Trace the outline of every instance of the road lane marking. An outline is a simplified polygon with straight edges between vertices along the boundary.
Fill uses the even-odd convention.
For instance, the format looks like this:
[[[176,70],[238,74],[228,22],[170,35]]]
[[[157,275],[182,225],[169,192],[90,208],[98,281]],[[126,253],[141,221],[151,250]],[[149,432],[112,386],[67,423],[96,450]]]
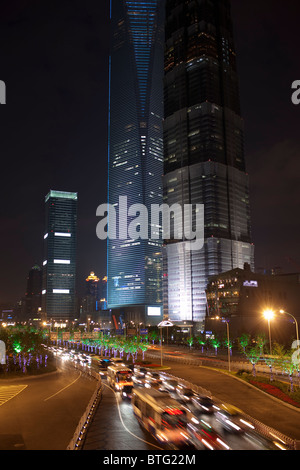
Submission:
[[[82,373],[80,372],[78,377],[73,381],[72,382],[61,389],[57,391],[57,392],[50,396],[43,400],[46,401],[57,395],[72,385],[81,377]]]
[[[1,406],[16,396],[24,390],[28,385],[3,385],[5,386],[0,386],[0,406]]]
[[[139,440],[149,445],[158,449],[163,450],[162,448],[155,445],[137,436],[128,429],[125,424],[122,417],[117,394],[111,387],[106,384],[102,384],[104,385],[112,391],[114,391],[113,392],[115,396],[119,414],[120,420],[125,430],[134,437]]]

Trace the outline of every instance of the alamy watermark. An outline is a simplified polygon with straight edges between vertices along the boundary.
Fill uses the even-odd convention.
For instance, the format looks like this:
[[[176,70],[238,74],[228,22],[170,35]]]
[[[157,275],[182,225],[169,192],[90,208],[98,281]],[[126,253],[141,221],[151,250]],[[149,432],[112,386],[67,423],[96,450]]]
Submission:
[[[4,81],[0,80],[0,104],[6,104],[6,86]]]
[[[189,241],[186,244],[186,250],[201,250],[204,244],[204,204],[174,204],[170,206],[166,204],[151,204],[150,210],[143,204],[136,203],[128,206],[127,196],[119,196],[119,201],[117,205],[114,205],[106,203],[102,204],[97,208],[96,215],[103,218],[97,225],[96,230],[97,237],[102,240],[109,239],[113,240],[117,239],[122,240],[136,240],[140,239],[149,240],[167,240],[171,239]]]
[[[299,105],[300,103],[300,80],[297,80],[292,83],[292,90],[296,90],[292,93],[291,99],[293,104],[295,105]]]

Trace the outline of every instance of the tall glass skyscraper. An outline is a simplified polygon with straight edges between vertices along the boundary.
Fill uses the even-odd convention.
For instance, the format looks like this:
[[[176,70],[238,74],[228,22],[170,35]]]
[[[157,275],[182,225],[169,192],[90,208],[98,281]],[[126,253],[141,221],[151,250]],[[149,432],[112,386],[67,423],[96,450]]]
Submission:
[[[143,204],[150,211],[150,204],[162,204],[163,144],[162,122],[163,116],[164,17],[164,2],[160,0],[131,1],[127,0],[111,0],[111,33],[109,130],[109,166],[108,201],[116,210],[116,214],[120,208],[120,196],[126,196],[128,208],[134,204]],[[162,306],[162,271],[161,252],[162,240],[151,239],[150,226],[148,239],[131,239],[120,233],[129,227],[119,225],[116,239],[108,239],[107,281],[108,295],[108,308],[115,308],[139,306],[142,313],[149,306]],[[128,217],[128,224],[136,217]],[[157,232],[162,229],[158,225]]]
[[[201,250],[187,251],[185,238],[166,243],[164,251],[164,299],[165,313],[172,319],[203,323],[206,311],[206,286],[208,277],[238,267],[243,268],[245,261],[253,268],[254,258],[254,249],[251,239],[248,177],[245,166],[244,149],[244,125],[240,110],[239,89],[230,5],[230,0],[166,0],[164,102],[164,202],[168,204],[204,204],[204,246]]]
[[[51,190],[45,198],[46,215],[45,220],[44,247],[43,274],[42,301],[42,312],[46,314],[48,319],[58,320],[65,320],[74,319],[76,315],[75,289],[76,275],[76,243],[77,221],[77,193],[57,191]]]

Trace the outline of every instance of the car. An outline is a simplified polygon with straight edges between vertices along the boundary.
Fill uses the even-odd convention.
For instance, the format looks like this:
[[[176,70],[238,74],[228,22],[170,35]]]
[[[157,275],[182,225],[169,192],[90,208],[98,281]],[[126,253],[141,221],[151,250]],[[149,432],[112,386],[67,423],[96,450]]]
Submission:
[[[230,450],[229,446],[216,430],[208,423],[203,420],[198,420],[197,417],[192,417],[190,421],[187,426],[188,435],[190,440],[196,449],[200,450],[204,449],[211,450]]]
[[[145,375],[142,375],[134,374],[132,378],[135,385],[136,386],[141,386],[141,387],[145,386]]]
[[[110,360],[113,365],[118,365],[116,364],[125,365],[124,362],[124,360],[120,358],[111,358]]]
[[[199,395],[195,395],[191,398],[191,402],[193,406],[199,413],[204,414],[212,414],[214,413],[216,408],[215,407],[214,401],[209,396]]]
[[[178,384],[175,390],[179,398],[185,402],[189,402],[195,395],[195,394],[192,389],[189,388],[181,384]]]
[[[243,433],[247,428],[247,430],[251,427],[251,423],[249,423],[244,419],[243,412],[238,408],[230,404],[224,403],[218,405],[218,409],[215,415],[217,420],[225,431],[232,433]]]
[[[112,364],[112,363],[109,358],[102,358],[104,359],[100,359],[98,363],[99,370],[99,374],[103,377],[105,377],[108,366]]]
[[[173,392],[177,391],[176,390],[177,385],[178,387],[178,381],[176,380],[163,377],[162,380],[162,386],[165,390]]]
[[[138,375],[143,375],[147,374],[148,370],[147,368],[139,365],[135,365],[134,368],[134,373]]]
[[[122,390],[121,395],[123,400],[128,399],[126,400],[131,400],[133,391],[133,387],[130,385],[125,385]]]
[[[159,374],[157,372],[153,371],[148,371],[144,377],[145,377],[145,387],[148,388],[159,388],[160,390],[162,383],[162,381]]]

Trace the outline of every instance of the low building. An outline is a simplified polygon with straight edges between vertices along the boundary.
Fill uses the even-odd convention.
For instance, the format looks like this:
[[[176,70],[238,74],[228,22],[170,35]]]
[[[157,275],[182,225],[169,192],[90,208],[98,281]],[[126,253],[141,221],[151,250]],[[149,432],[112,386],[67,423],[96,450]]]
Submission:
[[[246,332],[254,336],[263,332],[268,338],[268,324],[262,313],[267,309],[272,309],[276,315],[271,323],[271,330],[272,340],[291,345],[291,341],[296,338],[296,329],[293,317],[300,321],[300,273],[266,275],[252,272],[249,265],[245,264],[243,269],[236,268],[210,278],[206,289],[207,299],[207,313],[205,325],[205,330],[217,332],[221,335],[226,334],[225,326],[217,318],[229,320],[231,338],[239,337]],[[289,313],[280,313],[281,310]]]

